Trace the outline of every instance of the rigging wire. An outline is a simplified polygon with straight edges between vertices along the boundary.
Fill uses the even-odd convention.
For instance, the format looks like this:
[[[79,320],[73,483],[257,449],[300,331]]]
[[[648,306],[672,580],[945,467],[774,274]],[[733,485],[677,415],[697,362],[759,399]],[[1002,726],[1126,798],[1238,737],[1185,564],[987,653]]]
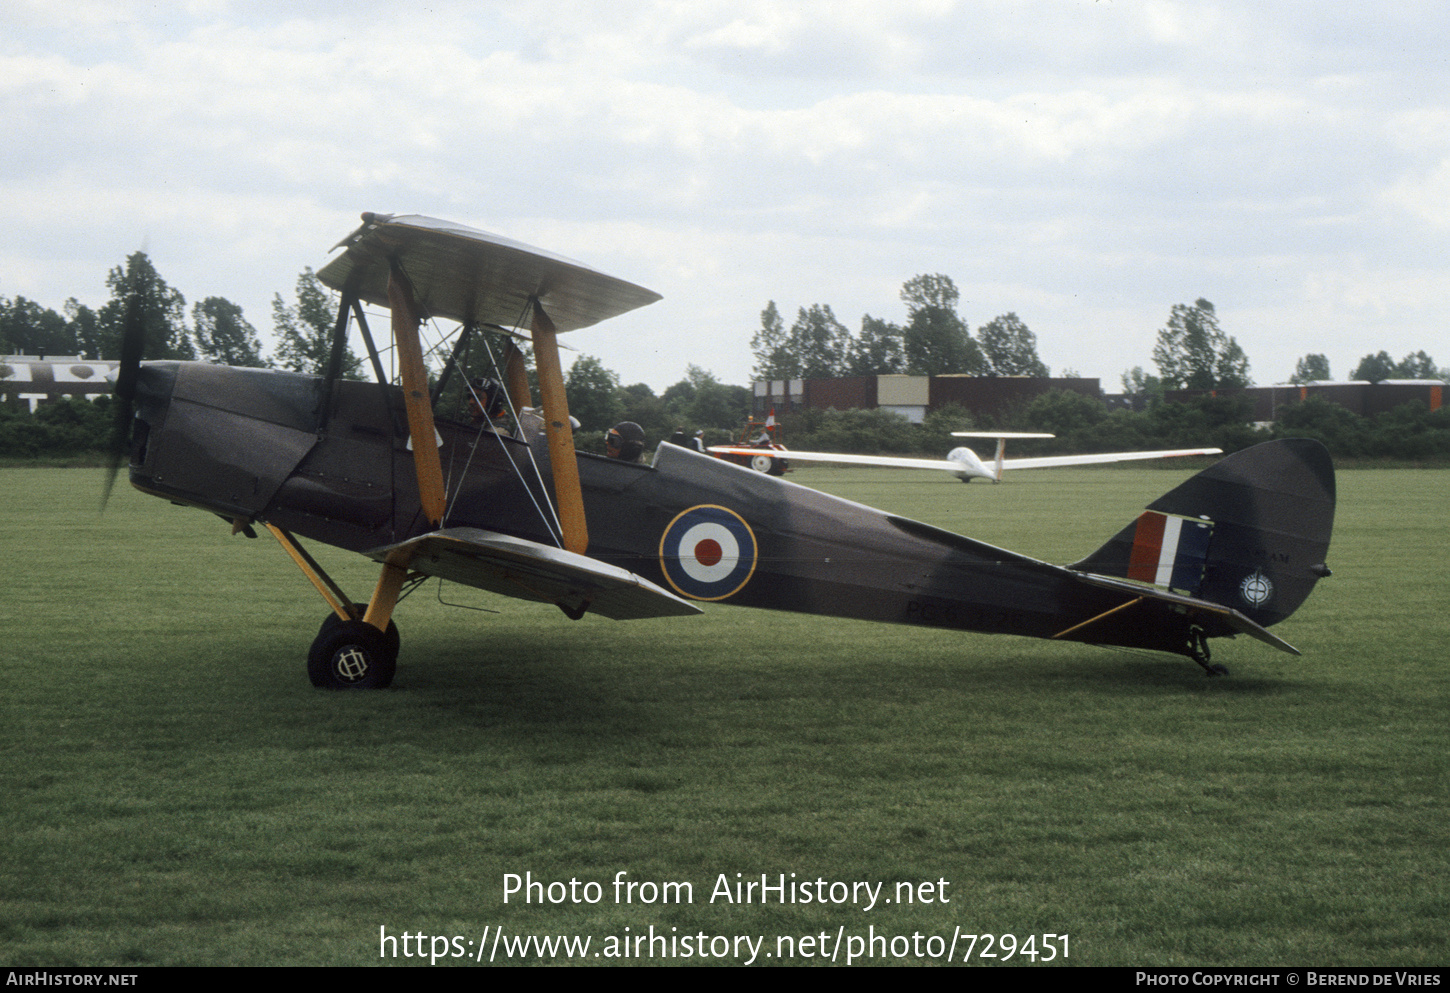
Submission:
[[[486,419],[479,426],[455,487],[454,482],[454,460],[450,459],[448,477],[445,481],[445,491],[453,492],[447,512],[451,513],[463,489],[462,484],[472,464],[484,435],[491,435],[529,497],[541,521],[558,547],[563,547],[562,527],[556,510],[543,483],[543,475],[531,445],[524,445],[539,486],[539,495],[535,494],[519,465],[511,455],[503,438]],[[438,339],[425,351],[425,358],[430,358],[444,349],[445,345],[459,332],[444,333],[429,314],[424,321]],[[482,399],[475,390],[467,370],[466,356],[453,364],[470,396],[483,407]],[[486,334],[484,344],[494,376],[504,382],[504,373]],[[509,414],[515,424],[521,426],[519,411],[514,408],[512,399],[505,390],[504,395]],[[450,355],[444,362],[453,361]]]
[[[538,488],[537,495],[508,449],[501,435],[490,429],[486,418],[472,444],[456,487],[453,487],[453,459],[449,460],[448,476],[445,480],[445,493],[452,487],[453,493],[444,518],[452,511],[463,489],[462,484],[477,452],[479,442],[484,434],[493,435],[502,453],[529,497],[544,526],[557,546],[563,549],[563,531],[557,510],[544,483],[543,474],[532,445],[525,442],[525,448]],[[433,316],[425,311],[419,325],[431,328],[437,340],[424,351],[425,361],[441,350],[459,332],[445,333],[439,329]],[[507,382],[488,336],[484,335],[484,344],[494,376],[501,382]],[[463,362],[455,362],[455,368],[474,401],[481,401],[468,377],[465,356]],[[396,340],[379,351],[388,351],[390,380],[396,381]],[[513,407],[513,399],[505,388],[504,395],[509,414],[515,425],[522,429],[519,411]],[[522,327],[533,303],[532,298],[523,305],[513,327]]]
[[[544,503],[542,507],[516,463],[509,457],[509,461],[520,481],[528,492],[537,512],[559,547],[563,548],[563,529],[556,509],[544,485],[542,469],[539,465],[532,444],[525,443],[525,448]],[[484,346],[489,358],[490,365],[499,381],[506,383],[506,372],[500,369],[499,362],[488,337],[484,337]],[[513,399],[504,388],[504,399],[514,423],[522,427],[519,411],[514,408]],[[499,437],[498,444],[503,448],[503,441]],[[507,458],[508,454],[506,447],[503,452]]]

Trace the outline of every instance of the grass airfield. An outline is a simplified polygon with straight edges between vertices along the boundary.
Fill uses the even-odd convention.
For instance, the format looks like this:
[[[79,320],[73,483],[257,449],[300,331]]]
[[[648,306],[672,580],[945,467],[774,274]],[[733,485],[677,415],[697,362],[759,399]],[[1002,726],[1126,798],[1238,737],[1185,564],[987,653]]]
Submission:
[[[1003,935],[972,964],[1041,964],[1044,934],[1059,934],[1055,965],[1443,965],[1450,961],[1450,760],[1448,756],[1445,471],[1364,469],[1341,472],[1331,577],[1277,633],[1305,652],[1295,659],[1248,639],[1212,642],[1232,677],[1211,680],[1184,658],[708,605],[700,618],[618,623],[446,586],[441,598],[496,613],[444,606],[432,582],[401,605],[402,658],[392,690],[333,694],[311,688],[303,659],[326,608],[271,538],[231,537],[222,521],[118,487],[105,517],[97,517],[99,470],[4,469],[0,546],[13,569],[0,605],[0,963],[7,965],[354,965],[380,962],[380,932],[449,937],[437,964],[467,964],[495,936],[591,936],[583,958],[525,950],[511,961],[638,964],[623,936],[764,937],[757,963],[812,964],[801,937],[886,938],[862,964],[938,963],[954,934]],[[787,478],[1051,561],[1070,562],[1094,549],[1189,471],[1110,466],[1020,473],[999,487],[904,471],[810,467]],[[946,886],[917,904],[711,902],[716,882],[798,880]],[[600,883],[599,902],[503,899],[506,873],[542,881]],[[364,599],[376,575],[368,561],[310,545],[348,591]],[[693,903],[617,899],[613,879],[692,884]],[[654,962],[722,962],[675,947]]]

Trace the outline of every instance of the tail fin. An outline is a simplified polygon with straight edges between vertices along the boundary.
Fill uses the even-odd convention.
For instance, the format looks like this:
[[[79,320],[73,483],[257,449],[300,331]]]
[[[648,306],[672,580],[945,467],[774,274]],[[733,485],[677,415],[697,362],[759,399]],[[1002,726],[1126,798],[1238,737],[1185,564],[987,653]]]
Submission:
[[[1288,617],[1305,601],[1318,579],[1330,574],[1325,562],[1331,535],[1335,503],[1335,477],[1329,454],[1321,443],[1307,439],[1287,439],[1260,444],[1225,458],[1152,503],[1145,512],[1094,553],[1069,568],[1100,575],[1139,580],[1236,610],[1265,628]]]

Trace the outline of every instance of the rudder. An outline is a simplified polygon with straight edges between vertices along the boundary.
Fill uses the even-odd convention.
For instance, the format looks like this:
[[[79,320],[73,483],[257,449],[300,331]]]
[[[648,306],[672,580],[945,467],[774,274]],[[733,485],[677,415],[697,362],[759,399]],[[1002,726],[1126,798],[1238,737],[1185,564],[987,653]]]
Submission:
[[[1335,477],[1328,451],[1319,442],[1308,439],[1284,439],[1258,445],[1225,458],[1153,502],[1142,515],[1095,552],[1068,568],[1096,574],[1138,580],[1235,609],[1265,628],[1290,616],[1309,595],[1318,579],[1330,574],[1325,562],[1332,529],[1335,503]]]

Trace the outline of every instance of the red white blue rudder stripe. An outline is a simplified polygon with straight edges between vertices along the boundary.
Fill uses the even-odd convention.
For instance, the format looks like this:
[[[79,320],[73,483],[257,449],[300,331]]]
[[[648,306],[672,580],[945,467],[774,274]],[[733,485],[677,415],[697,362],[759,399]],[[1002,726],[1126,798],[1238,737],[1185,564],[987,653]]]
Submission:
[[[1133,536],[1128,578],[1194,594],[1201,584],[1212,530],[1211,522],[1147,511],[1138,518]]]
[[[732,596],[745,586],[753,574],[757,558],[757,544],[752,530],[738,514],[718,505],[698,505],[678,514],[666,528],[661,538],[659,549],[661,566],[668,582],[680,594],[698,600],[720,600]]]

